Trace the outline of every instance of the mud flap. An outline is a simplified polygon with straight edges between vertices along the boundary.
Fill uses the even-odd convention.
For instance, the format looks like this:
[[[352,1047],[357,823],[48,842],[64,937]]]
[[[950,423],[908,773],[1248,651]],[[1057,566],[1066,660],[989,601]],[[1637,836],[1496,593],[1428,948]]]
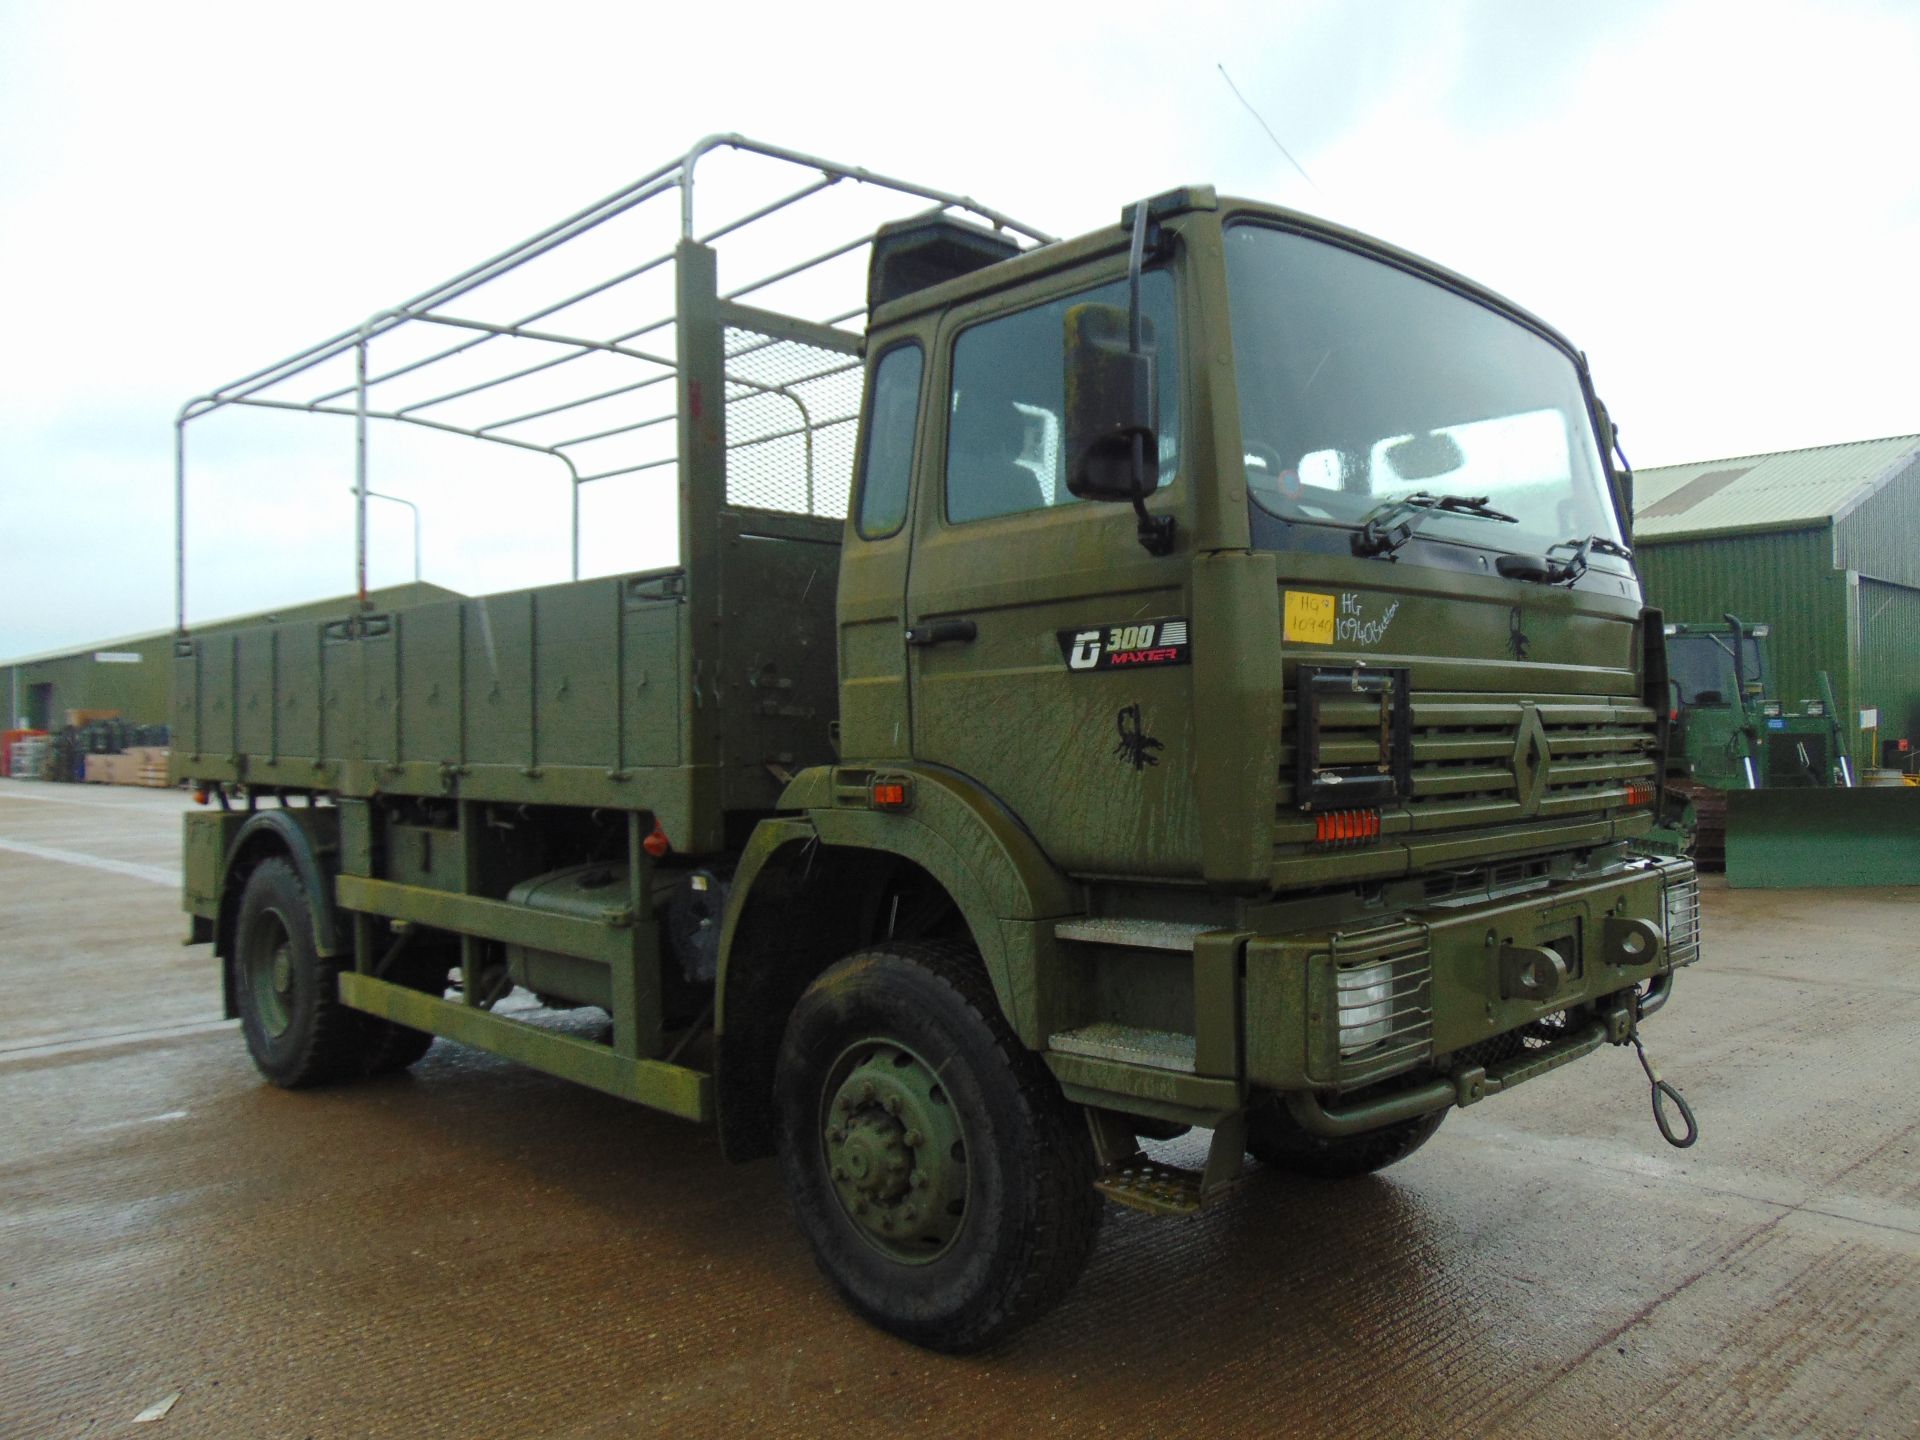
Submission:
[[[1920,787],[1783,789],[1728,792],[1725,847],[1728,884],[1742,888],[1849,887],[1920,884]]]

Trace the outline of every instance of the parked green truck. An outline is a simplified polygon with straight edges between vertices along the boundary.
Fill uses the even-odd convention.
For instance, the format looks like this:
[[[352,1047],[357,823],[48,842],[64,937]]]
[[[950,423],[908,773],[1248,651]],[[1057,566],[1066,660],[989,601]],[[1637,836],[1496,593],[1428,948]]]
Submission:
[[[1072,1286],[1109,1198],[1161,1214],[1191,1214],[1255,1159],[1309,1176],[1355,1176],[1409,1155],[1450,1113],[1632,1035],[1699,950],[1693,866],[1629,853],[1654,816],[1666,685],[1661,617],[1645,609],[1627,545],[1632,494],[1583,357],[1547,325],[1469,281],[1385,244],[1303,215],[1191,187],[1135,204],[1094,234],[1059,242],[962,198],[727,135],[412,303],[188,405],[181,431],[249,403],[352,418],[430,424],[547,453],[587,484],[586,439],[671,435],[672,454],[605,472],[676,478],[680,563],[522,591],[196,639],[182,605],[174,688],[174,772],[211,802],[187,818],[185,905],[266,1078],[290,1088],[396,1070],[442,1035],[718,1129],[730,1159],[778,1154],[799,1221],[827,1277],[859,1314],[920,1344],[974,1349],[1037,1316]],[[462,363],[508,340],[634,366],[621,396],[671,397],[663,409],[562,438],[386,396],[421,363],[379,364],[388,334],[437,325]],[[484,286],[616,217],[679,200],[672,248],[605,282],[671,273],[670,322],[573,332],[562,304],[476,321]],[[806,263],[720,279],[722,252],[822,195],[856,190],[927,205],[823,256],[865,258],[866,296],[820,321],[755,303]],[[694,177],[720,158],[794,170],[803,184],[698,224]],[[1178,1170],[1141,1147],[1190,1127],[1213,1133],[1203,1171]],[[326,361],[354,364],[351,386],[294,393]],[[601,380],[545,417],[616,393]]]

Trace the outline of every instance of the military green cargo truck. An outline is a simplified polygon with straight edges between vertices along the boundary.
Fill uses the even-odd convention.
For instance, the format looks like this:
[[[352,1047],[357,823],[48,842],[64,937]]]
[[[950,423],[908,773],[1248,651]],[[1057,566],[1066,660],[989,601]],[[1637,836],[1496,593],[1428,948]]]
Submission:
[[[1696,882],[1687,861],[1632,857],[1661,777],[1662,623],[1645,608],[1627,547],[1630,483],[1579,351],[1516,305],[1417,257],[1311,217],[1193,187],[1129,206],[1105,229],[1059,242],[967,199],[727,136],[415,300],[189,405],[181,415],[183,556],[188,428],[241,404],[337,415],[358,431],[359,568],[365,589],[366,437],[384,420],[504,441],[561,463],[581,486],[672,477],[680,563],[527,590],[196,639],[181,595],[172,763],[212,804],[187,818],[185,903],[263,1074],[293,1088],[405,1067],[440,1035],[707,1125],[733,1160],[778,1154],[798,1219],[826,1275],[859,1314],[922,1345],[985,1345],[1059,1300],[1083,1266],[1107,1199],[1171,1216],[1199,1209],[1254,1159],[1306,1176],[1351,1177],[1403,1159],[1449,1114],[1632,1035],[1698,951]],[[678,237],[658,256],[621,249],[618,272],[484,319],[487,287],[615,220],[667,206]],[[805,237],[807,206],[856,193],[912,206],[807,260],[773,242]],[[666,319],[628,309],[596,331],[570,319],[636,277],[669,278]],[[707,219],[708,169],[722,159],[795,174]],[[819,319],[772,301],[852,263],[867,292]],[[1141,1145],[1210,1130],[1203,1169],[1179,1170]],[[571,398],[515,398],[587,358],[609,362]],[[422,391],[423,367],[459,362],[451,391]],[[760,236],[754,271],[728,269],[727,246]],[[391,335],[444,335],[383,361]],[[593,460],[609,437],[661,447]]]

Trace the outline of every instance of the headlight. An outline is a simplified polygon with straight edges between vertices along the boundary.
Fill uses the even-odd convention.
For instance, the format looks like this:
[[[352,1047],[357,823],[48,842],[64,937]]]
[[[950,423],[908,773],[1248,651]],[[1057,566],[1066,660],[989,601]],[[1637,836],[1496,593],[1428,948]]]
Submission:
[[[1339,1051],[1342,1057],[1347,1057],[1387,1039],[1392,1033],[1393,1011],[1393,977],[1391,961],[1364,967],[1339,971],[1336,978],[1339,1028]]]
[[[1698,883],[1690,867],[1683,875],[1669,878],[1664,887],[1664,912],[1667,955],[1669,966],[1676,967],[1693,963],[1698,958],[1700,933]]]

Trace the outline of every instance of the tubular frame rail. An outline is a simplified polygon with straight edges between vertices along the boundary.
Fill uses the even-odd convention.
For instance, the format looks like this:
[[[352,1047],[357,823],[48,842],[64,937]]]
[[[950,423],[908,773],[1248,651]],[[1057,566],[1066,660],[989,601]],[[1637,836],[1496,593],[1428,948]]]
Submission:
[[[677,261],[687,245],[706,247],[849,181],[931,204],[913,214],[959,212],[1042,245],[1055,238],[970,198],[731,134],[706,136],[682,156],[521,242],[392,308],[377,311],[364,322],[186,402],[175,421],[176,625],[187,633],[186,542],[187,424],[229,406],[347,416],[355,422],[355,592],[368,605],[367,516],[370,421],[391,421],[552,456],[564,466],[570,483],[572,579],[580,571],[580,490],[596,481],[679,465],[680,454],[597,470],[583,467],[574,451],[587,444],[680,421],[688,409],[686,378],[679,356],[657,353],[634,343],[688,320],[680,310],[604,338],[544,328],[540,322]],[[678,192],[678,245],[501,324],[455,313],[448,306],[620,216]],[[816,417],[797,385],[858,367],[859,333],[837,328],[865,316],[865,303],[813,322],[751,309],[742,299],[856,252],[874,238],[871,230],[716,294],[719,316],[754,314],[770,327],[759,341],[726,355],[728,361],[789,339],[840,353],[834,365],[796,382],[749,378],[730,365],[724,370],[725,387],[793,406],[795,426],[737,443],[755,445],[795,436],[804,444],[807,504],[814,503],[813,456],[816,431],[853,417]],[[696,168],[703,158],[721,149],[758,156],[815,174],[790,192],[702,232],[696,226]],[[569,399],[460,424],[422,412],[506,388],[593,355],[615,356],[645,369],[640,379]],[[515,365],[404,404],[378,404],[376,389],[473,353],[502,338],[540,342],[558,352],[533,364]],[[675,408],[547,443],[505,432],[616,397],[640,392],[675,381]],[[373,342],[410,325],[441,327],[454,337],[446,347],[379,371],[369,361]],[[284,393],[322,365],[351,354],[354,381],[301,396]]]

